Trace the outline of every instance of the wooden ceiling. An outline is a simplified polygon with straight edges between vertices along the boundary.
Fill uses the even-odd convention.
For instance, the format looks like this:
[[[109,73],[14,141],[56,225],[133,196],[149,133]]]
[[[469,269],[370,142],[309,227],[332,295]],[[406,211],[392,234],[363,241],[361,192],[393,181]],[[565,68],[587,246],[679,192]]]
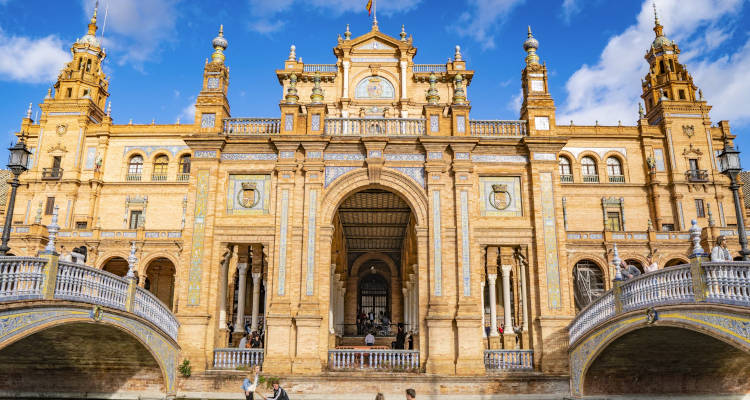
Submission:
[[[346,241],[349,258],[352,259],[366,252],[380,252],[388,254],[395,260],[399,259],[412,209],[399,196],[387,191],[376,189],[370,189],[353,194],[342,203],[338,210]]]

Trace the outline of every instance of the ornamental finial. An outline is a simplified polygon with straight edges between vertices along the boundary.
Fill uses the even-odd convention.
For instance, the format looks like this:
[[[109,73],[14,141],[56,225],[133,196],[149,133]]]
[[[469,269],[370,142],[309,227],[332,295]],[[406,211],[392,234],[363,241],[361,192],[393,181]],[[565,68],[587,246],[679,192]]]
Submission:
[[[458,105],[465,105],[467,101],[464,86],[462,73],[461,75],[460,73],[455,76],[454,81],[454,87],[455,87],[453,99],[453,104]]]
[[[128,271],[126,277],[130,279],[135,279],[136,277],[135,273],[137,269],[137,262],[138,260],[136,256],[136,244],[134,240],[131,244],[130,253],[127,259],[128,263]]]
[[[315,73],[313,79],[314,85],[311,96],[310,96],[312,104],[319,104],[323,102],[324,98],[323,91],[320,86],[321,80],[321,76],[319,71]]]
[[[290,79],[290,84],[286,94],[285,99],[287,104],[296,104],[299,99],[298,92],[296,88],[297,78],[296,74],[291,74]]]
[[[351,38],[350,25],[348,24],[346,24],[346,30],[344,35],[344,39],[346,40],[350,40]]]
[[[429,81],[430,85],[429,89],[426,94],[426,99],[430,105],[437,105],[440,99],[440,97],[436,86],[437,80],[436,74],[432,73],[429,77]]]
[[[691,252],[691,257],[699,257],[705,255],[704,249],[700,245],[702,229],[698,226],[697,222],[694,218],[691,222],[691,227],[689,231],[690,233],[690,238],[693,244],[693,248]]]
[[[27,110],[26,117],[28,119],[30,119],[31,118],[32,110],[33,103],[30,102]]]
[[[402,24],[400,36],[401,37],[401,41],[404,41],[405,43],[407,35],[405,30],[405,26],[406,25]]]
[[[462,57],[461,50],[459,45],[456,45],[455,48],[454,61],[462,61]]]
[[[654,0],[652,3],[654,14],[654,19],[655,25],[660,25],[656,3],[656,1]]]
[[[45,99],[51,99],[52,97],[52,88],[50,87],[49,89],[48,87],[48,91],[46,96]]]
[[[539,61],[539,58],[536,52],[539,46],[538,40],[534,38],[530,26],[528,26],[527,40],[526,38],[523,45],[524,49],[528,54],[525,60],[528,65],[538,65]]]
[[[53,211],[52,217],[50,225],[47,226],[49,235],[48,236],[48,242],[45,248],[44,253],[49,254],[56,254],[55,241],[56,235],[60,227],[57,223],[58,219],[59,206],[55,205]]]
[[[222,24],[219,31],[218,36],[212,40],[212,45],[215,50],[211,57],[212,59],[211,63],[223,64],[225,59],[223,52],[228,46],[228,41],[224,38],[223,29],[223,24]]]
[[[108,104],[106,112],[107,117],[111,117],[111,99],[108,103]]]
[[[642,103],[640,101],[638,104],[639,111],[639,118],[642,119],[646,116],[645,115]]]
[[[616,243],[614,243],[613,246],[613,255],[612,264],[614,265],[615,271],[615,276],[614,280],[619,281],[623,280],[623,278],[621,270],[621,265],[622,261],[620,257],[619,256],[618,248]]]
[[[296,61],[296,47],[293,43],[290,47],[290,53],[289,51],[288,61]]]

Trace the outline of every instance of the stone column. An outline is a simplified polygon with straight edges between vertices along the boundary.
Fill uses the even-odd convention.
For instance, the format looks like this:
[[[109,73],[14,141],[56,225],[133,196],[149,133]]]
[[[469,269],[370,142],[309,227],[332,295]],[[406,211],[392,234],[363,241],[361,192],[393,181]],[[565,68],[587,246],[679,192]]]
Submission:
[[[251,328],[251,332],[258,330],[259,302],[260,292],[260,282],[262,274],[259,272],[252,272],[253,285],[252,304]]]
[[[519,260],[520,281],[521,285],[521,296],[522,316],[523,320],[522,327],[522,331],[524,335],[528,335],[529,326],[529,322],[527,300],[527,294],[526,271],[526,264],[523,260]],[[524,341],[526,336],[524,336]],[[522,343],[525,345],[527,343]]]
[[[219,276],[219,324],[218,328],[222,331],[227,329],[226,319],[227,315],[227,298],[228,276],[228,268],[232,257],[234,245],[228,245],[222,261],[220,265]],[[226,344],[226,337],[222,338],[224,344]]]
[[[401,99],[405,99],[408,97],[407,94],[407,74],[406,76],[408,62],[406,61],[402,61],[400,62],[401,72]]]
[[[335,273],[336,265],[331,263],[330,272],[330,283],[329,294],[330,298],[329,305],[329,330],[330,334],[335,334],[334,319],[336,315],[335,314],[334,309],[338,309],[338,300],[336,294],[336,290],[335,285],[338,285],[335,281]]]
[[[487,277],[489,285],[490,309],[490,335],[495,337],[499,336],[497,326],[497,317],[496,290],[496,282],[497,274],[488,274]]]
[[[404,299],[403,303],[404,309],[403,322],[405,326],[405,329],[409,329],[410,324],[409,313],[410,301],[410,297],[411,293],[409,292],[408,288],[410,284],[409,282],[405,282],[406,287],[402,287],[403,299]]]
[[[344,320],[344,300],[346,292],[346,288],[343,282],[336,281],[339,288],[339,298],[338,321],[337,325],[339,326],[339,332],[343,337],[344,326],[343,328]]]
[[[410,318],[411,330],[416,334],[419,330],[420,325],[419,308],[419,302],[418,281],[415,274],[410,274],[409,277],[411,284],[410,292],[411,297],[410,302]],[[417,265],[413,265],[413,271],[417,271]]]
[[[344,61],[342,62],[343,68],[343,89],[342,98],[348,98],[349,82],[349,72],[350,62],[348,61]]]
[[[502,273],[503,296],[504,312],[504,332],[507,328],[509,333],[513,332],[512,313],[510,290],[510,274],[512,269],[512,265],[504,265],[501,267]]]
[[[486,322],[485,313],[484,302],[485,304],[484,292],[485,284],[487,284],[483,281],[481,282],[480,283],[480,300],[481,320],[482,334],[483,338],[487,338],[485,327]]]
[[[238,270],[238,285],[237,312],[236,320],[234,330],[235,333],[244,333],[244,313],[246,293],[246,282],[248,267],[247,262],[238,262],[237,266]]]

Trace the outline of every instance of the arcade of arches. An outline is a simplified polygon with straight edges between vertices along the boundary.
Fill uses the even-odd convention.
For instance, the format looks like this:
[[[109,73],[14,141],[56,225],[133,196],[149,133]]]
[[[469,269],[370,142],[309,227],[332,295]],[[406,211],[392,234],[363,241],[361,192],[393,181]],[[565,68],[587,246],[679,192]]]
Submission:
[[[174,308],[175,282],[176,269],[174,265],[168,258],[162,257],[152,258],[146,265],[144,271],[138,271],[138,284],[152,293],[166,305],[170,308]],[[102,266],[103,270],[121,277],[125,277],[129,269],[127,260],[121,257],[115,257],[108,259]]]

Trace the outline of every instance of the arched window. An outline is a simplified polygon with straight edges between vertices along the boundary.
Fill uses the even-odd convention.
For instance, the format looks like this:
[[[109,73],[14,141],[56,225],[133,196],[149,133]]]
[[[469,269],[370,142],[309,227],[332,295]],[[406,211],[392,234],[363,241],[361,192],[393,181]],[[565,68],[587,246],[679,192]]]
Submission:
[[[363,79],[355,86],[355,98],[362,99],[391,99],[395,98],[395,91],[394,87],[387,79],[377,76],[371,76]]]
[[[575,264],[573,269],[575,305],[577,310],[581,310],[590,304],[594,300],[599,297],[604,293],[604,278],[603,273],[597,264],[589,260],[581,260]]]
[[[185,181],[189,180],[190,173],[190,169],[191,155],[187,154],[180,157],[178,174],[177,177],[178,181]]]
[[[622,170],[622,166],[620,160],[615,157],[609,157],[606,162],[607,164],[607,175],[608,173],[610,183],[624,183],[624,178]]]
[[[624,261],[627,265],[631,265],[635,266],[642,274],[645,271],[643,265],[639,260],[633,259],[628,259]]]
[[[559,159],[559,170],[561,178],[561,182],[572,182],[573,180],[571,165],[570,159],[562,155]]]
[[[128,180],[140,180],[140,176],[143,170],[143,157],[139,155],[135,155],[130,158],[128,168]]]
[[[597,169],[596,162],[592,157],[586,156],[581,159],[581,171],[583,178],[583,182],[599,182]]]
[[[155,181],[167,181],[167,176],[168,166],[169,160],[167,156],[162,154],[156,157],[154,161],[153,167],[152,180]]]

